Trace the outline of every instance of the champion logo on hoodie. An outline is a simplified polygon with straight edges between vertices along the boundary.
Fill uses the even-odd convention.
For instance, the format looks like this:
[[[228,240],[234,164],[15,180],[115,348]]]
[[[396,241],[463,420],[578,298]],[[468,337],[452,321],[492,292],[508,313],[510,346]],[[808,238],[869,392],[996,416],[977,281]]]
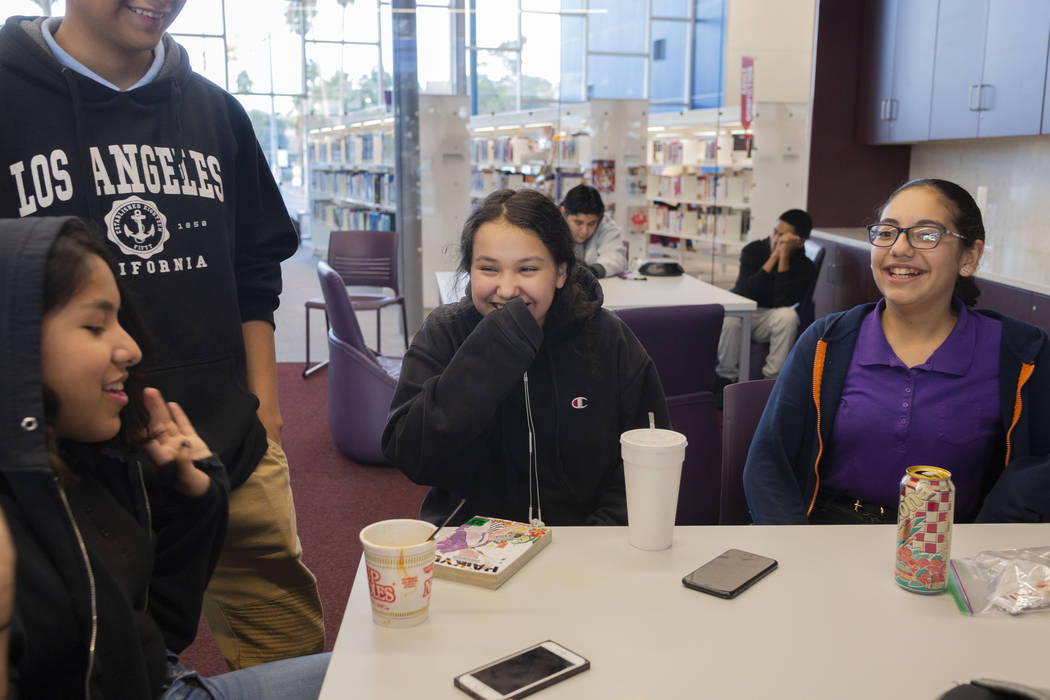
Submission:
[[[575,409],[581,409],[586,408],[589,404],[589,399],[582,396],[574,398],[571,402],[571,406]]]
[[[146,259],[163,251],[165,242],[171,237],[166,226],[166,218],[153,203],[133,196],[126,199],[114,201],[110,211],[105,217],[108,238],[119,247],[121,251],[128,255],[133,255]]]

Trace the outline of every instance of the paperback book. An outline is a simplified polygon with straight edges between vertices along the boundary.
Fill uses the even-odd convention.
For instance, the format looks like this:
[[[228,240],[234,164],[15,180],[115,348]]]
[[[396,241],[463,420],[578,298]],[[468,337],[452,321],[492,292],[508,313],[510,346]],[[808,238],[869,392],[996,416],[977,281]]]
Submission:
[[[439,578],[453,580],[492,589],[499,587],[552,540],[551,528],[534,526],[529,524],[502,519],[475,516],[446,536],[437,538],[435,575]]]

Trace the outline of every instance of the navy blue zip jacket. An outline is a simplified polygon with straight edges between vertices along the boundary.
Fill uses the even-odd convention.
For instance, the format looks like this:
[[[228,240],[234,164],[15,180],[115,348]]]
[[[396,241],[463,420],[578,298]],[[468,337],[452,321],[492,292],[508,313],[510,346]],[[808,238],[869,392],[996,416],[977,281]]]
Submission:
[[[267,449],[265,430],[257,418],[258,399],[247,390],[242,322],[257,320],[272,322],[281,288],[280,262],[296,251],[297,237],[245,111],[233,96],[191,71],[185,50],[165,34],[165,62],[155,81],[127,92],[116,92],[59,64],[41,39],[40,19],[12,16],[0,31],[0,218],[74,215],[95,222],[117,259],[122,281],[144,320],[151,341],[144,367],[151,384],[184,407],[202,438],[225,463],[235,486],[246,480]]]
[[[833,434],[835,415],[863,318],[875,307],[874,302],[819,319],[799,338],[778,378],[754,436],[743,475],[745,490],[753,521],[757,524],[805,524],[820,487],[821,457]],[[1050,345],[1042,329],[990,311],[977,311],[1002,322],[999,376],[1001,419],[1006,432],[1001,452],[1003,470],[978,511],[976,522],[1037,522],[1050,515]]]
[[[195,636],[204,589],[217,560],[225,534],[228,486],[222,465],[213,458],[196,464],[213,478],[210,490],[198,498],[186,498],[165,485],[156,467],[144,455],[104,454],[98,449],[83,445],[75,452],[85,459],[65,462],[76,478],[60,483],[48,460],[41,375],[40,344],[45,259],[65,219],[48,217],[0,221],[0,397],[0,509],[7,520],[16,549],[16,588],[9,660],[8,698],[124,698],[135,700],[158,697],[165,675],[165,648],[180,652]],[[119,572],[108,566],[114,546],[124,548]]]

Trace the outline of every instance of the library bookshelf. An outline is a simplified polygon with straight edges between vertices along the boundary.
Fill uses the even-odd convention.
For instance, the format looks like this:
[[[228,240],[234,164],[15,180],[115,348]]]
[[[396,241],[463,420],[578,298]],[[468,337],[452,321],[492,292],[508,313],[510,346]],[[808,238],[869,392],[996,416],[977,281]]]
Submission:
[[[471,197],[475,202],[493,191],[503,188],[534,187],[544,192],[557,202],[575,185],[583,183],[594,186],[601,192],[606,208],[626,235],[628,231],[628,209],[644,205],[646,130],[649,104],[643,100],[593,100],[588,102],[499,114],[474,116],[470,119]],[[631,250],[644,245],[644,234],[630,242]]]
[[[399,179],[396,167],[393,114],[381,108],[352,113],[339,118],[329,118],[308,128],[312,244],[315,255],[326,256],[330,231],[351,229],[398,230],[397,212],[399,187],[418,187],[420,228],[422,241],[423,305],[428,308],[438,306],[437,291],[429,282],[435,271],[454,269],[460,231],[470,211],[470,158],[467,125],[469,108],[466,96],[421,94],[419,98],[418,125],[419,133],[419,172]]]
[[[728,123],[720,110],[696,110],[676,113],[651,114],[648,130],[646,191],[647,209],[644,216],[636,211],[630,220],[635,230],[643,227],[651,242],[648,250],[651,255],[677,257],[687,271],[719,286],[730,288],[736,280],[740,251],[748,241],[751,218],[751,197],[754,184],[752,152],[754,135],[737,123]]]
[[[311,232],[315,252],[325,252],[330,231],[351,229],[396,230],[397,193],[394,163],[393,115],[380,108],[348,114],[342,119],[329,119],[308,129],[308,158],[310,173]]]

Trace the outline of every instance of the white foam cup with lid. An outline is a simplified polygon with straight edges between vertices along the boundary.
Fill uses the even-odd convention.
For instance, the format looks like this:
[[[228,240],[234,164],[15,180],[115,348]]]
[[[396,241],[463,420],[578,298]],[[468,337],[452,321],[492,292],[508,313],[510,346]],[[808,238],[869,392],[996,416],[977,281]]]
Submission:
[[[674,430],[651,428],[626,431],[621,436],[621,453],[624,467],[628,514],[628,531],[630,544],[643,550],[661,550],[671,546],[682,469],[687,441],[685,436]]]

